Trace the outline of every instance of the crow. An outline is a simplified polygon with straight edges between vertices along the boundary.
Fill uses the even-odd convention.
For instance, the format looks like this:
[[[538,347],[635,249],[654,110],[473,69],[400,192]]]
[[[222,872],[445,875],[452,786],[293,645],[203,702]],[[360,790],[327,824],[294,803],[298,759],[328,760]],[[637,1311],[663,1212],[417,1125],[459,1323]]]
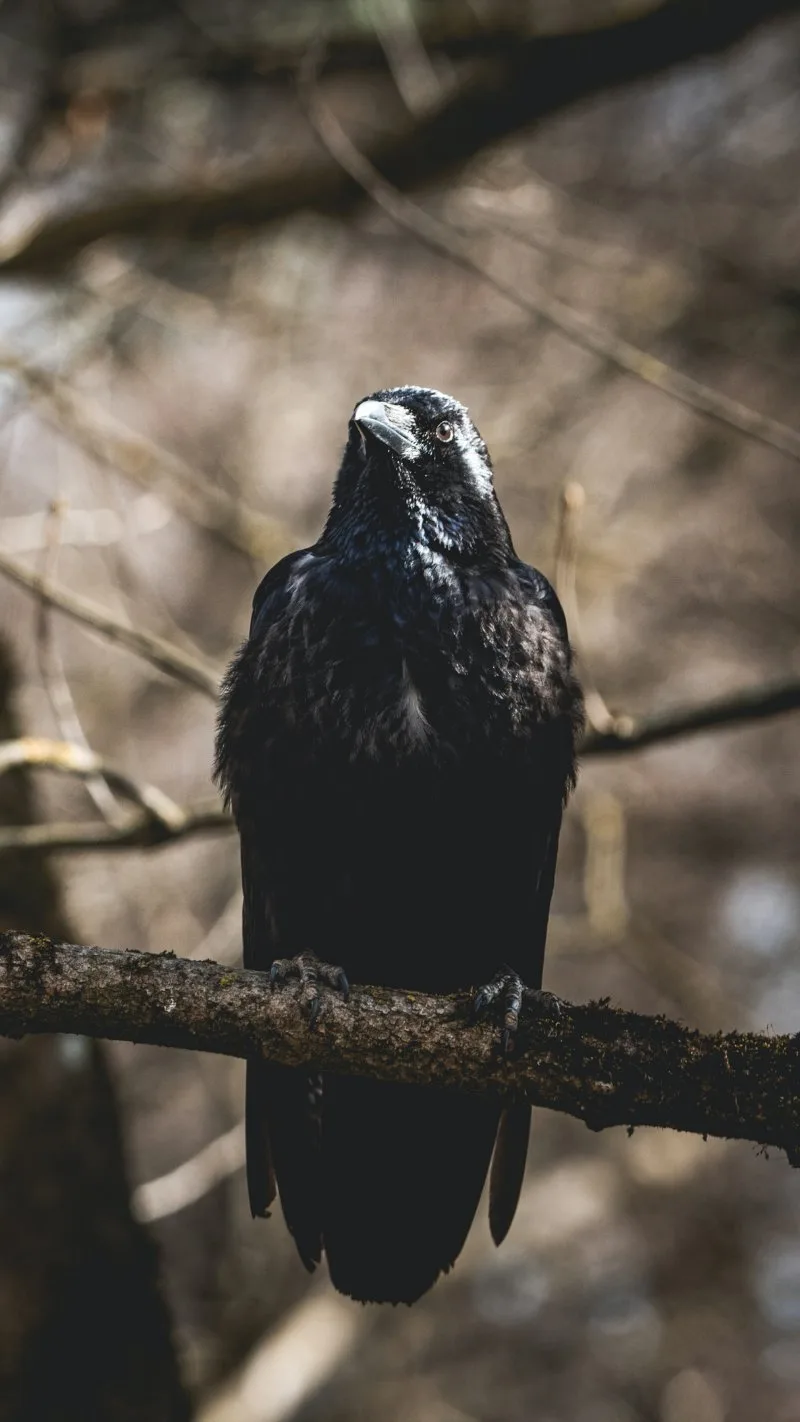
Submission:
[[[509,1049],[525,985],[539,990],[563,806],[573,785],[583,706],[562,609],[546,577],[517,558],[495,491],[488,450],[462,403],[433,389],[406,386],[377,392],[355,406],[327,520],[318,542],[279,561],[255,592],[249,636],[230,665],[222,690],[214,772],[235,817],[241,840],[244,966],[270,973],[273,985],[298,975],[315,1013],[327,987],[347,994],[347,980],[438,993],[476,988],[475,1013],[501,1009]],[[492,1236],[499,1245],[511,1224],[521,1187],[529,1132],[530,1108],[441,1089],[350,1078],[253,1060],[246,1067],[247,1178],[252,1216],[266,1216],[276,1194],[304,1265],[312,1271],[325,1253],[334,1287],[359,1301],[412,1303],[454,1264],[465,1242],[492,1159],[489,1212]]]

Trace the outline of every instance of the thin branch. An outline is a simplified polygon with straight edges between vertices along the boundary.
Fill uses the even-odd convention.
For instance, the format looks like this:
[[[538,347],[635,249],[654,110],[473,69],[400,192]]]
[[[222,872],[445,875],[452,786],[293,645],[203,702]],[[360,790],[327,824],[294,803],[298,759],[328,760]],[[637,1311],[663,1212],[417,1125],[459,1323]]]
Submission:
[[[232,831],[233,821],[214,799],[176,808],[171,823],[145,812],[118,826],[99,823],[52,823],[0,828],[0,852],[43,852],[151,848],[203,834]],[[712,700],[699,706],[662,712],[640,718],[614,717],[614,730],[588,733],[581,748],[581,756],[628,753],[684,736],[764,719],[800,709],[800,679],[780,684],[755,688]],[[42,760],[23,762],[44,764]]]
[[[37,606],[36,629],[36,649],[40,675],[61,740],[78,744],[88,753],[90,746],[79,716],[54,636],[52,604],[40,599]],[[55,577],[67,504],[63,498],[51,501],[45,525],[40,574],[43,584],[48,586]],[[86,790],[100,816],[111,824],[119,822],[120,810],[115,796],[101,775],[85,777]]]
[[[371,0],[370,19],[398,91],[409,112],[416,117],[421,117],[441,104],[447,86],[443,83],[428,53],[418,26],[418,19],[409,0]]]
[[[244,1123],[240,1121],[173,1170],[140,1185],[132,1192],[131,1203],[133,1212],[140,1221],[148,1223],[176,1214],[202,1198],[223,1181],[242,1168],[245,1162],[245,1140]]]
[[[581,756],[627,753],[685,736],[773,717],[800,709],[800,678],[795,677],[779,682],[754,687],[711,699],[697,706],[675,708],[637,717],[619,715],[613,718],[613,728],[605,731],[592,731],[586,737],[581,747]]]
[[[662,741],[721,727],[774,717],[800,708],[800,677],[748,688],[696,705],[635,717],[615,715],[609,729],[589,732],[580,750],[583,756],[634,751]],[[29,592],[95,632],[149,662],[163,672],[216,700],[220,673],[211,663],[203,662],[157,636],[131,627],[97,604],[59,586],[49,584],[8,553],[0,549],[0,572]]]
[[[0,933],[0,1034],[14,1036],[43,1032],[66,1032],[243,1057],[259,1056],[289,1066],[311,1065],[316,1069],[523,1099],[579,1118],[595,1131],[618,1124],[659,1126],[780,1147],[796,1160],[800,1143],[800,1038],[749,1033],[703,1035],[667,1019],[612,1009],[603,1004],[561,1005],[559,1015],[528,1014],[512,1060],[497,1053],[497,1030],[489,1023],[471,1025],[468,993],[454,999],[373,987],[354,987],[348,1005],[331,993],[313,1030],[300,996],[292,986],[272,993],[263,974],[177,958],[170,953],[119,952],[66,944],[21,933]]]
[[[123,825],[108,825],[101,822],[57,822],[0,828],[0,854],[5,852],[38,854],[55,852],[151,849],[209,833],[231,832],[234,826],[231,817],[220,808],[217,799],[206,799],[181,808],[181,819],[170,827],[146,813],[134,814]]]
[[[242,889],[237,888],[208,931],[198,943],[192,947],[186,956],[196,959],[213,958],[216,962],[233,963],[237,961],[241,948],[242,906]]]
[[[423,244],[484,281],[520,309],[554,327],[568,339],[674,399],[771,448],[800,461],[800,433],[707,386],[607,330],[598,327],[579,312],[540,288],[532,293],[521,292],[514,283],[496,274],[475,256],[458,231],[415,204],[387,181],[352,141],[320,97],[314,63],[303,65],[298,87],[308,116],[326,149],[353,181],[399,226],[414,235]]]
[[[368,73],[357,107],[371,153],[403,184],[432,179],[512,132],[588,97],[660,73],[679,63],[721,53],[773,17],[792,12],[796,0],[712,0],[701,8],[674,0],[630,6],[535,6],[512,0],[499,12],[496,3],[414,7],[423,41],[450,56],[455,79],[442,104],[420,124],[393,116],[395,93],[388,76],[381,88]],[[88,244],[111,233],[131,232],[160,240],[168,228],[189,235],[213,231],[222,224],[254,225],[309,207],[339,208],[353,195],[338,166],[303,148],[289,104],[279,108],[272,128],[290,133],[290,143],[272,143],[247,160],[234,152],[226,163],[180,173],[161,163],[144,176],[117,163],[68,168],[48,182],[24,186],[0,209],[0,266],[17,271],[60,268]],[[280,74],[296,64],[306,30],[292,24],[287,36],[239,40],[230,48],[214,25],[212,72],[224,73],[230,63],[277,76],[270,88],[269,118],[283,98]],[[350,6],[345,24],[348,41],[334,26],[331,53],[337,67],[347,66],[348,102],[362,75],[354,65],[374,63],[377,38],[363,22],[362,6]],[[328,6],[308,8],[317,29],[330,34]]]
[[[0,573],[34,595],[43,603],[58,609],[74,620],[147,661],[161,671],[215,699],[218,692],[219,673],[211,664],[202,661],[156,635],[132,627],[99,605],[62,587],[50,583],[7,552],[0,550]]]
[[[590,732],[606,732],[614,728],[613,718],[597,686],[586,657],[577,593],[578,525],[585,502],[585,491],[580,483],[570,482],[561,492],[555,559],[555,589],[563,606],[570,630],[570,638],[580,661],[587,724]]]
[[[79,447],[97,463],[158,494],[196,524],[225,541],[232,548],[259,562],[276,560],[295,547],[289,530],[276,519],[253,509],[172,452],[125,426],[118,419],[53,375],[24,361],[16,352],[0,349],[0,367],[20,379],[58,427],[66,429]]]
[[[124,821],[69,824],[38,824],[0,829],[0,850],[113,848],[152,847],[205,831],[232,828],[232,819],[215,801],[187,808],[181,807],[157,787],[138,782],[83,745],[24,736],[16,740],[0,741],[0,776],[19,767],[48,769],[83,780],[102,775],[107,784],[139,808],[139,814]]]
[[[183,830],[185,812],[159,788],[135,781],[126,773],[111,765],[89,748],[81,744],[35,737],[24,737],[0,742],[0,777],[12,769],[24,766],[32,768],[47,768],[88,782],[101,775],[106,784],[141,809],[157,828],[157,832],[173,835]],[[111,822],[112,827],[118,827],[117,822]]]
[[[197,1422],[288,1422],[300,1412],[306,1400],[312,1398],[363,1341],[364,1334],[375,1326],[376,1311],[356,1307],[321,1282],[312,1286],[303,1298],[255,1348],[236,1373],[224,1382],[219,1392],[203,1404],[197,1415]]]

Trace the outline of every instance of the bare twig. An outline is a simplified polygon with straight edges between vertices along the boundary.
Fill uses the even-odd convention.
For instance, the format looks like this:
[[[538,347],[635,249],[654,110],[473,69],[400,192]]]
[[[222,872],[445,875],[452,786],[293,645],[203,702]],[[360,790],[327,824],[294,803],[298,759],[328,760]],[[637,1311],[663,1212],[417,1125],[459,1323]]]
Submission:
[[[53,585],[31,570],[22,562],[0,549],[0,572],[48,605],[52,606],[103,637],[142,658],[168,675],[216,699],[218,687],[218,674],[215,668],[153,634],[131,627],[99,605],[62,587]]]
[[[580,752],[584,756],[631,752],[687,735],[768,718],[800,708],[800,679],[780,684],[755,688],[712,700],[697,707],[681,708],[640,718],[614,717],[614,730],[588,733]],[[59,823],[0,828],[0,851],[37,852],[148,848],[207,833],[230,831],[234,826],[230,817],[213,799],[178,809],[171,823],[155,820],[149,813],[133,817],[122,826],[90,823]]]
[[[368,1329],[374,1325],[375,1313],[365,1308],[357,1308],[325,1286],[313,1286],[304,1298],[256,1348],[240,1369],[202,1408],[198,1415],[198,1422],[287,1422],[342,1364]]]
[[[242,891],[237,888],[205,935],[190,951],[187,956],[196,959],[210,957],[219,962],[233,962],[237,959],[241,945],[242,907]]]
[[[150,849],[204,834],[233,831],[233,822],[230,816],[220,808],[217,800],[207,799],[182,807],[180,819],[169,825],[146,813],[133,814],[123,825],[108,825],[101,822],[58,822],[0,828],[0,852],[33,853]]]
[[[426,48],[418,26],[418,19],[409,0],[371,0],[370,18],[395,83],[403,101],[411,114],[420,117],[442,102],[444,88]]]
[[[12,769],[23,766],[31,768],[45,768],[86,781],[102,776],[105,782],[142,810],[161,833],[173,836],[183,831],[186,812],[158,788],[137,782],[124,772],[110,765],[92,750],[84,745],[35,737],[23,737],[18,739],[0,742],[0,776]],[[125,828],[116,822],[112,822],[111,828]]]
[[[585,501],[585,492],[581,484],[570,482],[561,492],[555,559],[555,588],[564,608],[570,631],[571,640],[579,655],[587,722],[590,730],[603,732],[613,729],[613,718],[596,684],[586,657],[577,592],[578,524]]]
[[[131,1203],[134,1214],[143,1222],[149,1223],[178,1213],[205,1196],[220,1183],[241,1168],[245,1161],[245,1135],[243,1122],[238,1122],[235,1126],[217,1137],[193,1156],[171,1171],[140,1185],[132,1192]]]
[[[77,744],[88,752],[90,748],[81,723],[53,634],[52,604],[39,599],[36,620],[36,640],[37,656],[41,678],[61,740]],[[66,501],[58,499],[51,502],[44,530],[45,536],[40,574],[44,585],[48,586],[55,575],[66,507]],[[119,808],[113,793],[101,775],[85,776],[86,789],[100,815],[111,824],[119,821]]]
[[[159,788],[135,781],[126,773],[108,763],[91,750],[79,745],[34,737],[0,742],[0,776],[15,768],[45,768],[84,780],[99,775],[116,791],[139,808],[140,813],[126,820],[111,823],[37,824],[0,829],[0,850],[87,849],[150,847],[212,830],[233,828],[231,818],[213,801],[186,808],[179,806]]]
[[[387,75],[385,86],[376,87],[374,71],[368,74],[360,110],[372,156],[387,163],[402,181],[420,181],[472,156],[490,143],[589,95],[663,71],[678,62],[721,52],[764,22],[791,9],[792,0],[710,0],[699,19],[694,7],[671,0],[647,0],[620,8],[611,4],[543,5],[491,3],[412,6],[424,44],[449,49],[456,81],[445,100],[425,122],[391,120],[394,92]],[[180,233],[205,233],[224,224],[260,224],[306,207],[339,205],[351,194],[339,168],[317,152],[305,152],[288,103],[273,126],[292,135],[290,143],[273,143],[245,162],[241,156],[181,172],[161,163],[145,173],[118,163],[68,168],[48,181],[24,186],[0,212],[0,265],[22,271],[63,265],[88,244],[113,232],[158,237],[177,223]],[[311,32],[293,21],[285,35],[223,41],[215,21],[211,46],[226,64],[235,53],[238,73],[244,63],[261,76],[293,69],[310,38],[324,28],[339,62],[376,56],[376,46],[364,21],[364,5],[323,5],[308,9]],[[352,66],[348,74],[349,97],[362,75]],[[280,81],[272,86],[270,113],[282,97]],[[334,8],[345,16],[342,30],[329,20]]]
[[[497,1032],[490,1022],[472,1025],[469,994],[450,999],[381,988],[355,987],[347,1005],[331,994],[314,1028],[294,987],[272,992],[263,974],[177,958],[168,953],[116,952],[60,943],[22,933],[0,934],[0,1034],[60,1031],[244,1057],[258,1056],[290,1066],[311,1065],[318,1069],[521,1099],[575,1116],[597,1131],[615,1124],[659,1126],[776,1146],[797,1161],[800,1142],[799,1038],[748,1033],[702,1035],[674,1022],[592,1004],[585,1006],[561,1005],[557,1015],[526,1014],[513,1060],[497,1052]]]
[[[800,678],[794,677],[784,681],[750,688],[715,698],[691,707],[679,707],[636,718],[623,715],[613,716],[613,726],[608,731],[590,731],[580,748],[583,756],[612,754],[630,752],[689,735],[773,717],[800,709]]]
[[[193,522],[227,542],[234,549],[259,562],[276,560],[295,547],[290,532],[275,519],[252,509],[176,455],[122,424],[112,415],[56,377],[26,362],[14,351],[0,350],[0,366],[22,381],[43,410],[60,427],[66,428],[77,444],[94,460],[149,490],[155,490]]]
[[[142,534],[153,533],[164,528],[174,513],[153,494],[142,494],[130,503],[124,518],[113,508],[78,509],[65,507],[60,523],[60,547],[91,547],[104,548]],[[4,517],[2,521],[2,537],[6,550],[11,554],[39,552],[47,546],[49,516],[46,509],[28,514]]]
[[[387,181],[352,141],[320,97],[312,64],[302,67],[298,86],[306,111],[324,146],[350,176],[397,225],[412,233],[420,242],[481,279],[519,308],[551,325],[572,341],[674,399],[794,459],[800,460],[800,433],[707,386],[607,330],[597,327],[579,312],[543,290],[522,293],[515,284],[494,272],[475,256],[458,231],[415,204]]]
[[[624,807],[617,797],[607,792],[588,792],[582,806],[586,842],[583,879],[584,896],[589,930],[600,942],[618,942],[624,939],[629,920],[629,909],[626,892],[627,828]]]
[[[659,742],[724,726],[764,719],[787,713],[800,708],[800,678],[795,677],[779,683],[755,686],[690,707],[681,707],[636,718],[624,715],[612,716],[609,729],[590,731],[580,749],[583,756],[633,751]],[[0,572],[28,591],[104,637],[141,657],[162,671],[213,698],[217,696],[220,673],[209,663],[203,662],[157,636],[131,627],[95,603],[63,588],[48,585],[20,561],[0,549]]]

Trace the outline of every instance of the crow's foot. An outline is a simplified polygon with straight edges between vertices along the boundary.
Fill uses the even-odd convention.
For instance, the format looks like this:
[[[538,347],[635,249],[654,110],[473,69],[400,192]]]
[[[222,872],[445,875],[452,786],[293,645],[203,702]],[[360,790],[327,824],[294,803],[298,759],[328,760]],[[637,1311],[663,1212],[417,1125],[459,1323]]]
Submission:
[[[275,959],[270,970],[270,984],[272,988],[283,986],[290,979],[294,978],[300,982],[303,998],[308,1010],[311,1028],[317,1023],[323,1003],[322,988],[327,988],[339,994],[346,1003],[349,997],[349,983],[343,968],[320,961],[313,953],[306,952],[287,959]]]
[[[561,1016],[560,1000],[553,994],[543,990],[526,988],[518,974],[509,968],[504,968],[494,975],[490,982],[478,990],[473,1002],[473,1018],[477,1021],[486,1016],[491,1009],[502,1011],[502,1030],[500,1042],[501,1053],[506,1056],[513,1052],[523,1004],[533,1009],[535,1015]]]

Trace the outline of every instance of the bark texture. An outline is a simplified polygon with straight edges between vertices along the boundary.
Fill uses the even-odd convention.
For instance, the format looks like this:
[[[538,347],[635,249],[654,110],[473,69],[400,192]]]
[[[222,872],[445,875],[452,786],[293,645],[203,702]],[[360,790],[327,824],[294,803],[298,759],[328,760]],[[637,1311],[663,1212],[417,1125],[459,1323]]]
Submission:
[[[113,951],[55,942],[45,937],[8,933],[0,936],[0,1033],[11,1034],[62,1031],[246,1057],[258,1054],[289,1066],[307,1063],[336,1072],[515,1097],[578,1117],[595,1131],[614,1125],[667,1127],[783,1148],[794,1164],[800,1147],[800,1038],[752,1033],[702,1034],[671,1020],[613,1009],[603,1003],[576,1006],[564,1003],[554,1012],[532,1008],[521,1028],[513,1061],[497,1055],[498,1032],[491,1023],[471,1024],[469,998],[440,998],[409,992],[355,986],[346,1005],[330,993],[313,1031],[301,993],[292,987],[271,992],[264,975],[164,955]]]

